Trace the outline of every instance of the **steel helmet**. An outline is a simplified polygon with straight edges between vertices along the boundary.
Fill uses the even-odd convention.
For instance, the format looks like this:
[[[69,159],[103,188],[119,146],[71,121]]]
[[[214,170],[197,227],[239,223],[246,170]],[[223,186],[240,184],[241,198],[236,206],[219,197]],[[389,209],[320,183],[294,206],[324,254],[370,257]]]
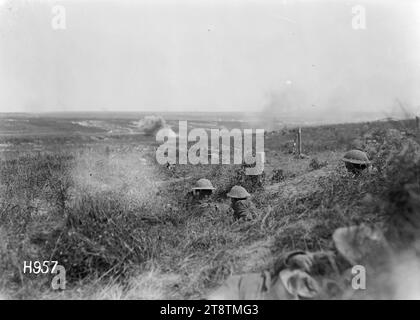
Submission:
[[[235,185],[237,186],[233,186],[230,191],[227,195],[229,197],[234,198],[238,198],[240,199],[249,197],[250,195],[246,190],[246,189],[241,186]]]
[[[349,150],[344,156],[342,160],[345,162],[346,162],[354,164],[364,164],[366,165],[370,163],[369,159],[366,154],[365,152],[358,150]]]
[[[215,189],[210,181],[211,180],[206,179],[202,178],[204,179],[199,179],[196,183],[196,185],[191,189],[196,190],[213,190]]]

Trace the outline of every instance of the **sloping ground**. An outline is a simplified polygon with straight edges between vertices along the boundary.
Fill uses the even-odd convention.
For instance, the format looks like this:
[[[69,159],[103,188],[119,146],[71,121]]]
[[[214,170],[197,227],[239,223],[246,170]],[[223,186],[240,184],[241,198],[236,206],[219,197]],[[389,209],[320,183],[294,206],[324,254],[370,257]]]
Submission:
[[[100,283],[92,284],[88,286],[80,286],[70,290],[65,290],[59,293],[52,291],[46,293],[40,298],[45,299],[86,300],[151,300],[174,299],[183,299],[177,294],[176,289],[179,285],[181,281],[181,276],[171,273],[163,273],[155,269],[151,270],[132,277],[126,284],[111,282],[106,285]],[[0,293],[0,301],[8,298]]]
[[[330,151],[320,152],[314,155],[309,155],[308,158],[301,159],[297,159],[292,155],[284,154],[280,154],[270,151],[268,157],[270,162],[266,165],[267,171],[271,171],[275,169],[282,169],[285,173],[285,178],[283,181],[266,185],[264,189],[269,198],[276,197],[275,204],[282,200],[301,199],[305,198],[318,191],[320,191],[320,187],[318,183],[319,179],[330,175],[339,168],[343,166],[341,159],[344,153],[340,152]],[[321,163],[325,162],[326,166],[319,168],[321,169],[311,170],[311,161],[314,159]],[[289,175],[286,173],[293,173]]]
[[[277,196],[275,202],[282,200],[294,198],[298,197],[303,198],[319,190],[319,186],[317,182],[319,178],[327,176],[334,170],[334,165],[330,165],[330,166],[304,174],[295,178],[285,181],[266,186],[264,190],[272,196]],[[230,251],[229,253],[237,259],[241,272],[251,272],[260,271],[270,265],[275,259],[273,253],[283,249],[277,248],[274,237],[269,237],[266,239],[257,241],[251,244]]]
[[[328,159],[330,164],[320,169],[308,172],[310,159],[296,159],[288,155],[278,155],[275,159],[272,154],[270,164],[272,169],[274,164],[292,172],[296,172],[297,176],[289,178],[284,181],[265,186],[265,193],[267,197],[266,207],[270,205],[275,206],[280,202],[285,200],[305,198],[315,192],[320,190],[319,179],[327,176],[334,172],[339,164],[340,153],[333,153],[329,152],[317,154],[317,158],[323,161]],[[264,238],[249,242],[241,246],[231,247],[216,254],[208,259],[209,268],[214,265],[216,272],[224,272],[238,274],[252,272],[258,272],[271,266],[276,259],[276,255],[284,249],[279,246],[275,233]],[[201,258],[197,257],[191,257],[183,263],[185,270],[181,267],[179,275],[184,283],[188,282],[188,286],[194,286],[194,283],[198,283],[202,274],[206,272],[206,267],[203,268],[203,262]],[[316,226],[317,219],[308,217],[296,222],[290,221],[289,217],[279,218],[280,225],[309,232]],[[196,292],[192,295],[187,297],[182,296],[183,293],[172,290],[173,286],[169,284],[165,292],[167,292],[166,298],[189,299],[197,299],[202,298],[217,285],[221,282],[208,281],[208,287],[200,289],[201,295]],[[238,232],[243,235],[248,232],[246,227],[239,231],[234,227],[229,231],[233,233]],[[187,276],[182,276],[183,269],[187,274]],[[281,233],[282,227],[277,231]],[[250,238],[254,237],[250,234]]]
[[[327,176],[334,170],[335,165],[330,165],[320,169],[305,173],[301,175],[291,179],[270,185],[266,186],[265,189],[266,192],[271,195],[277,195],[281,199],[289,199],[294,197],[298,197],[302,198],[318,190],[318,186],[317,182],[319,178]]]
[[[274,235],[270,235],[263,239],[238,247],[227,250],[224,255],[230,256],[235,263],[235,274],[254,272],[259,272],[272,266],[278,254],[286,249],[279,247],[279,242],[276,238],[276,233],[283,233],[283,228],[297,229],[301,230],[303,234],[312,230],[319,221],[310,216],[293,222],[287,216],[280,218],[279,223],[284,226],[279,228]],[[270,184],[265,187],[265,191],[268,197],[272,199],[268,205],[275,205],[281,201],[305,198],[320,190],[319,179],[328,176],[334,172],[339,164],[337,155],[331,164],[321,169],[303,173],[296,177],[288,179],[279,183]],[[302,160],[294,160],[297,161],[308,162],[306,158]],[[206,292],[210,292],[215,288],[213,287]],[[296,162],[292,164],[296,167]]]
[[[285,202],[291,203],[295,200],[303,200],[306,206],[311,204],[314,198],[310,196],[317,193],[325,199],[334,198],[333,202],[315,201],[316,207],[310,207],[301,214],[293,211],[287,212],[285,216],[281,211],[277,218],[279,223],[274,238],[269,238],[232,250],[231,254],[235,256],[241,266],[238,273],[260,271],[270,265],[277,253],[283,251],[285,246],[290,246],[289,238],[300,242],[297,247],[304,249],[306,245],[300,239],[312,241],[324,241],[318,248],[323,249],[331,245],[331,233],[335,228],[351,224],[383,222],[381,215],[390,211],[384,210],[385,206],[392,204],[393,199],[382,199],[389,191],[383,187],[391,188],[394,181],[406,183],[416,177],[415,163],[418,163],[420,149],[414,141],[408,140],[402,144],[402,140],[399,136],[393,145],[388,133],[386,139],[377,149],[378,154],[375,158],[375,169],[359,179],[349,178],[341,175],[337,167],[337,163],[331,164],[321,169],[304,173],[296,177],[265,187],[265,191],[273,200],[270,204]],[[419,299],[419,285],[417,272],[413,272],[414,268],[418,269],[419,264],[418,255],[419,250],[408,247],[403,248],[411,254],[406,261],[399,256],[397,265],[392,267],[391,280],[383,278],[385,274],[378,273],[373,276],[381,283],[391,281],[396,290],[393,296],[398,299]],[[374,286],[365,298],[382,298],[386,293],[381,291],[381,286]],[[399,193],[398,200],[397,212],[393,213],[400,215],[404,212],[403,199]],[[362,199],[364,194],[370,196],[368,202]],[[371,194],[365,194],[367,190],[377,197],[374,202]],[[390,176],[395,169],[399,169],[398,174]],[[388,172],[384,176],[380,172],[386,168]],[[413,228],[417,225],[411,221],[408,225]],[[408,218],[403,215],[400,219],[406,222]],[[409,212],[414,213],[411,206]],[[394,166],[390,170],[387,166]],[[314,245],[310,243],[312,250]]]
[[[235,262],[235,273],[259,272],[272,266],[279,253],[297,247],[304,250],[307,241],[311,242],[315,233],[329,240],[329,235],[324,234],[325,228],[332,232],[334,228],[334,223],[341,220],[340,215],[333,214],[332,218],[326,215],[310,211],[304,214],[282,215],[276,214],[276,229],[270,231],[268,236],[263,239],[229,250],[226,254],[230,255]],[[340,161],[341,153],[336,152],[317,153],[316,158],[322,161],[329,161],[328,165],[317,170],[308,171],[310,159],[296,159],[292,156],[286,155],[271,159],[270,165],[275,163],[290,172],[296,172],[296,176],[288,178],[281,182],[268,185],[263,189],[267,207],[275,207],[284,203],[292,203],[309,198],[314,194],[324,192],[322,185],[319,181],[337,174],[337,169],[343,165]],[[285,237],[289,243],[295,238],[300,241],[286,248],[283,244]],[[315,246],[321,249],[324,245],[321,239]],[[324,228],[320,228],[320,224],[325,224]],[[313,247],[314,243],[307,243]],[[264,216],[268,212],[263,212]]]
[[[272,263],[275,257],[273,255],[273,250],[275,246],[275,242],[273,238],[270,238],[263,240],[258,241],[250,245],[241,247],[233,250],[229,253],[236,257],[241,263],[241,272],[245,273],[259,271],[265,268]]]

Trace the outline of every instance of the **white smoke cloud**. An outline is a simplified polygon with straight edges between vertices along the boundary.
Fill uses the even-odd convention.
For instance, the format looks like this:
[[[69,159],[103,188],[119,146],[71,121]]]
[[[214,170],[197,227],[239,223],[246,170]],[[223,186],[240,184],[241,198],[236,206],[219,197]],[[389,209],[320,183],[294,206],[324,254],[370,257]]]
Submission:
[[[164,119],[160,116],[147,116],[137,122],[136,124],[139,130],[143,132],[147,135],[155,135],[161,128],[165,127],[166,123]]]

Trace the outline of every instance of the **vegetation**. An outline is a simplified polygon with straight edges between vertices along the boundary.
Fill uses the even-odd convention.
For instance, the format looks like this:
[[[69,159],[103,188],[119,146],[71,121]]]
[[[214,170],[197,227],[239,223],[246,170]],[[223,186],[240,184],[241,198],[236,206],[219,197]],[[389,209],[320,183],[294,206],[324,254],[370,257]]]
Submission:
[[[170,169],[153,163],[153,154],[142,151],[133,144],[108,144],[98,141],[95,148],[85,149],[82,141],[63,151],[19,152],[12,157],[3,158],[0,163],[0,295],[15,298],[88,298],[96,299],[171,298],[202,298],[210,288],[221,283],[229,274],[263,269],[271,263],[272,258],[280,252],[292,249],[314,250],[331,248],[331,235],[335,228],[356,223],[380,223],[402,247],[415,240],[418,220],[416,208],[420,194],[418,179],[420,171],[417,138],[410,123],[400,124],[397,130],[392,122],[304,128],[304,150],[311,159],[296,159],[283,147],[291,138],[289,131],[271,133],[266,139],[267,163],[266,177],[251,177],[243,175],[244,165],[178,165]],[[259,213],[258,218],[251,222],[233,222],[226,194],[234,184],[241,184],[253,194],[253,201]],[[51,276],[36,276],[23,274],[23,261],[56,260],[66,268],[67,288],[64,292],[51,290]],[[372,170],[356,177],[346,172],[340,160],[341,151],[352,146],[356,141],[369,155],[373,162]],[[216,205],[205,208],[188,208],[184,196],[196,180],[203,177],[210,179],[217,189],[212,199]],[[276,161],[284,161],[281,168]]]

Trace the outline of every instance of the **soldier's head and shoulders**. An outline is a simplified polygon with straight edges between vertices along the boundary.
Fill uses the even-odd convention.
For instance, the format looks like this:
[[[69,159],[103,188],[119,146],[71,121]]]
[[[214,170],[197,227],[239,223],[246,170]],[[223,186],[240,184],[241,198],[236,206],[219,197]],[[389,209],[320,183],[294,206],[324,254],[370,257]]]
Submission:
[[[347,171],[354,174],[354,175],[358,175],[365,171],[369,171],[371,168],[371,162],[369,159],[367,154],[361,150],[353,149],[345,153],[342,159],[346,167]]]
[[[255,213],[254,207],[250,198],[251,195],[248,192],[244,187],[235,184],[227,195],[231,200],[231,207],[233,210],[235,219],[248,219],[246,220],[252,219]]]
[[[204,207],[211,206],[212,202],[212,197],[214,193],[215,188],[212,184],[210,180],[203,178],[197,181],[190,191],[186,195],[188,206],[200,207]]]

